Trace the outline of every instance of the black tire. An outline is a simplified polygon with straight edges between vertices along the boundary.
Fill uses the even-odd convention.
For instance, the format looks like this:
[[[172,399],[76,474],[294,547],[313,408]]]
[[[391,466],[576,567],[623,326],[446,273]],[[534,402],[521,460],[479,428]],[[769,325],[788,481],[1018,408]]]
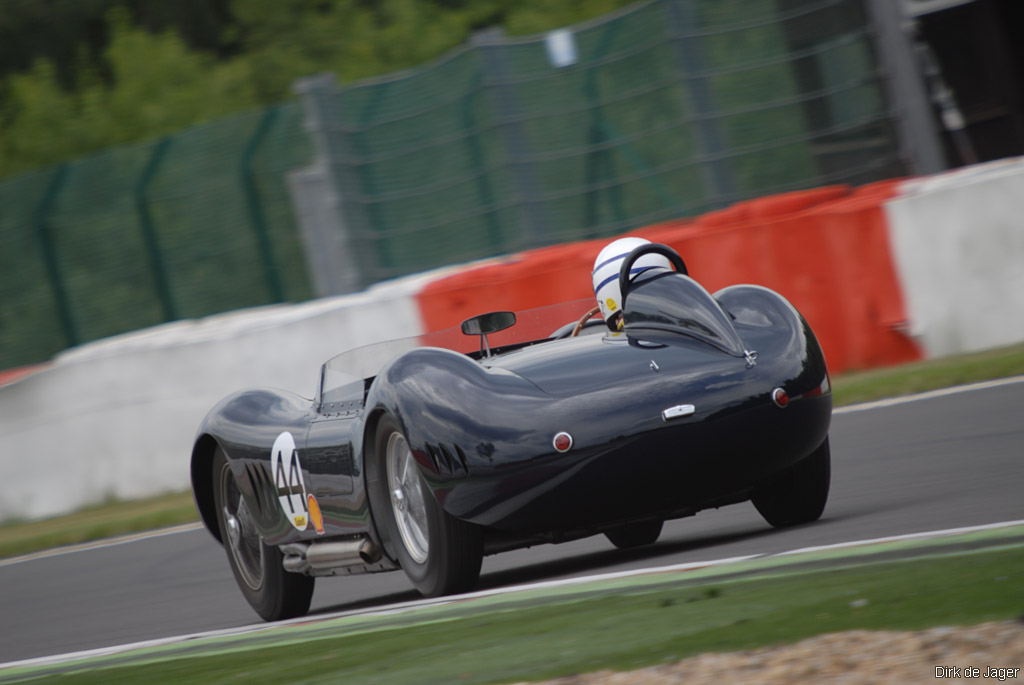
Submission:
[[[380,477],[377,485],[384,490],[378,500],[387,504],[374,514],[385,529],[390,549],[416,589],[427,598],[470,591],[478,581],[483,555],[482,536],[479,527],[448,515],[429,491],[409,450],[407,440],[397,421],[389,415],[385,415],[378,424],[375,440],[375,456],[379,461]]]
[[[761,486],[753,494],[752,501],[757,510],[770,525],[780,528],[812,522],[821,517],[827,501],[830,483],[830,452],[829,441],[827,436],[823,443],[807,457]]]
[[[223,451],[218,446],[213,461],[213,479],[214,497],[222,542],[238,586],[253,609],[265,620],[272,621],[302,616],[308,612],[313,592],[315,579],[309,576],[288,572],[283,567],[283,553],[275,546],[267,545],[256,531]],[[231,533],[230,526],[237,532]]]
[[[607,531],[603,534],[616,548],[625,549],[652,544],[656,542],[662,530],[663,522],[658,520],[640,522]]]

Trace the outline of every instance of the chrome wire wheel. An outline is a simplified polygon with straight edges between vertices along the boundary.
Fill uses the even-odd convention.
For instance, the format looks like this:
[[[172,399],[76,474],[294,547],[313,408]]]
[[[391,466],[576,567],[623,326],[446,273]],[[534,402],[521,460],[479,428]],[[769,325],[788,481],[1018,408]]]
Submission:
[[[394,518],[404,546],[410,557],[418,564],[424,564],[427,560],[430,546],[425,495],[423,485],[414,459],[405,437],[400,432],[392,432],[388,439],[386,449],[386,464],[389,494]]]
[[[247,507],[236,484],[228,464],[224,463],[219,479],[220,497],[224,527],[224,542],[233,559],[240,578],[250,589],[257,591],[263,586],[263,545]]]

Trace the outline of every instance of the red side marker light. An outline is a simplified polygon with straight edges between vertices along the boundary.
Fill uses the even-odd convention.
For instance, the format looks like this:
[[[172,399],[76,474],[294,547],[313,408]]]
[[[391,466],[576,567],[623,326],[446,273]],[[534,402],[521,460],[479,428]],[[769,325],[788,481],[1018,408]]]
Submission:
[[[571,449],[573,444],[573,437],[568,433],[563,431],[556,434],[553,440],[553,445],[556,451],[560,453],[564,453]]]
[[[789,402],[789,395],[781,388],[777,388],[772,391],[771,398],[775,405],[781,408],[785,408]]]

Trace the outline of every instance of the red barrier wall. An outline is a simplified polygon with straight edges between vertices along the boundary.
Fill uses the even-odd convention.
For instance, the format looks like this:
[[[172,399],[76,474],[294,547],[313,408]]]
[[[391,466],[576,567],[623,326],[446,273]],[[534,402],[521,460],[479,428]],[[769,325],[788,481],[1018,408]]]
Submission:
[[[831,186],[752,200],[690,220],[668,221],[632,233],[674,247],[686,261],[690,274],[711,292],[735,283],[753,283],[772,288],[790,300],[803,314],[819,338],[833,373],[919,359],[922,355],[914,342],[903,333],[907,316],[888,246],[887,229],[882,204],[896,192],[896,180],[853,189],[846,186]],[[539,249],[516,255],[503,262],[470,269],[428,284],[418,296],[426,331],[448,327],[478,313],[503,309],[519,310],[592,296],[590,274],[595,256],[610,238]]]

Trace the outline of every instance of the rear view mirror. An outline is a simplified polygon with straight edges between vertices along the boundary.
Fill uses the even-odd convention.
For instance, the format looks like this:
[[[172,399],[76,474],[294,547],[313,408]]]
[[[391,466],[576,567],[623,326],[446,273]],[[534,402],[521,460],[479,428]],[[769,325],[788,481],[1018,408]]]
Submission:
[[[486,335],[511,327],[516,321],[515,313],[510,311],[499,311],[482,314],[468,319],[461,323],[461,331],[466,335],[481,335],[481,351],[485,356],[490,357],[490,350]]]
[[[467,335],[485,335],[503,330],[510,327],[515,324],[516,320],[515,313],[510,311],[499,311],[482,314],[468,319],[462,322],[461,327],[462,332]]]

